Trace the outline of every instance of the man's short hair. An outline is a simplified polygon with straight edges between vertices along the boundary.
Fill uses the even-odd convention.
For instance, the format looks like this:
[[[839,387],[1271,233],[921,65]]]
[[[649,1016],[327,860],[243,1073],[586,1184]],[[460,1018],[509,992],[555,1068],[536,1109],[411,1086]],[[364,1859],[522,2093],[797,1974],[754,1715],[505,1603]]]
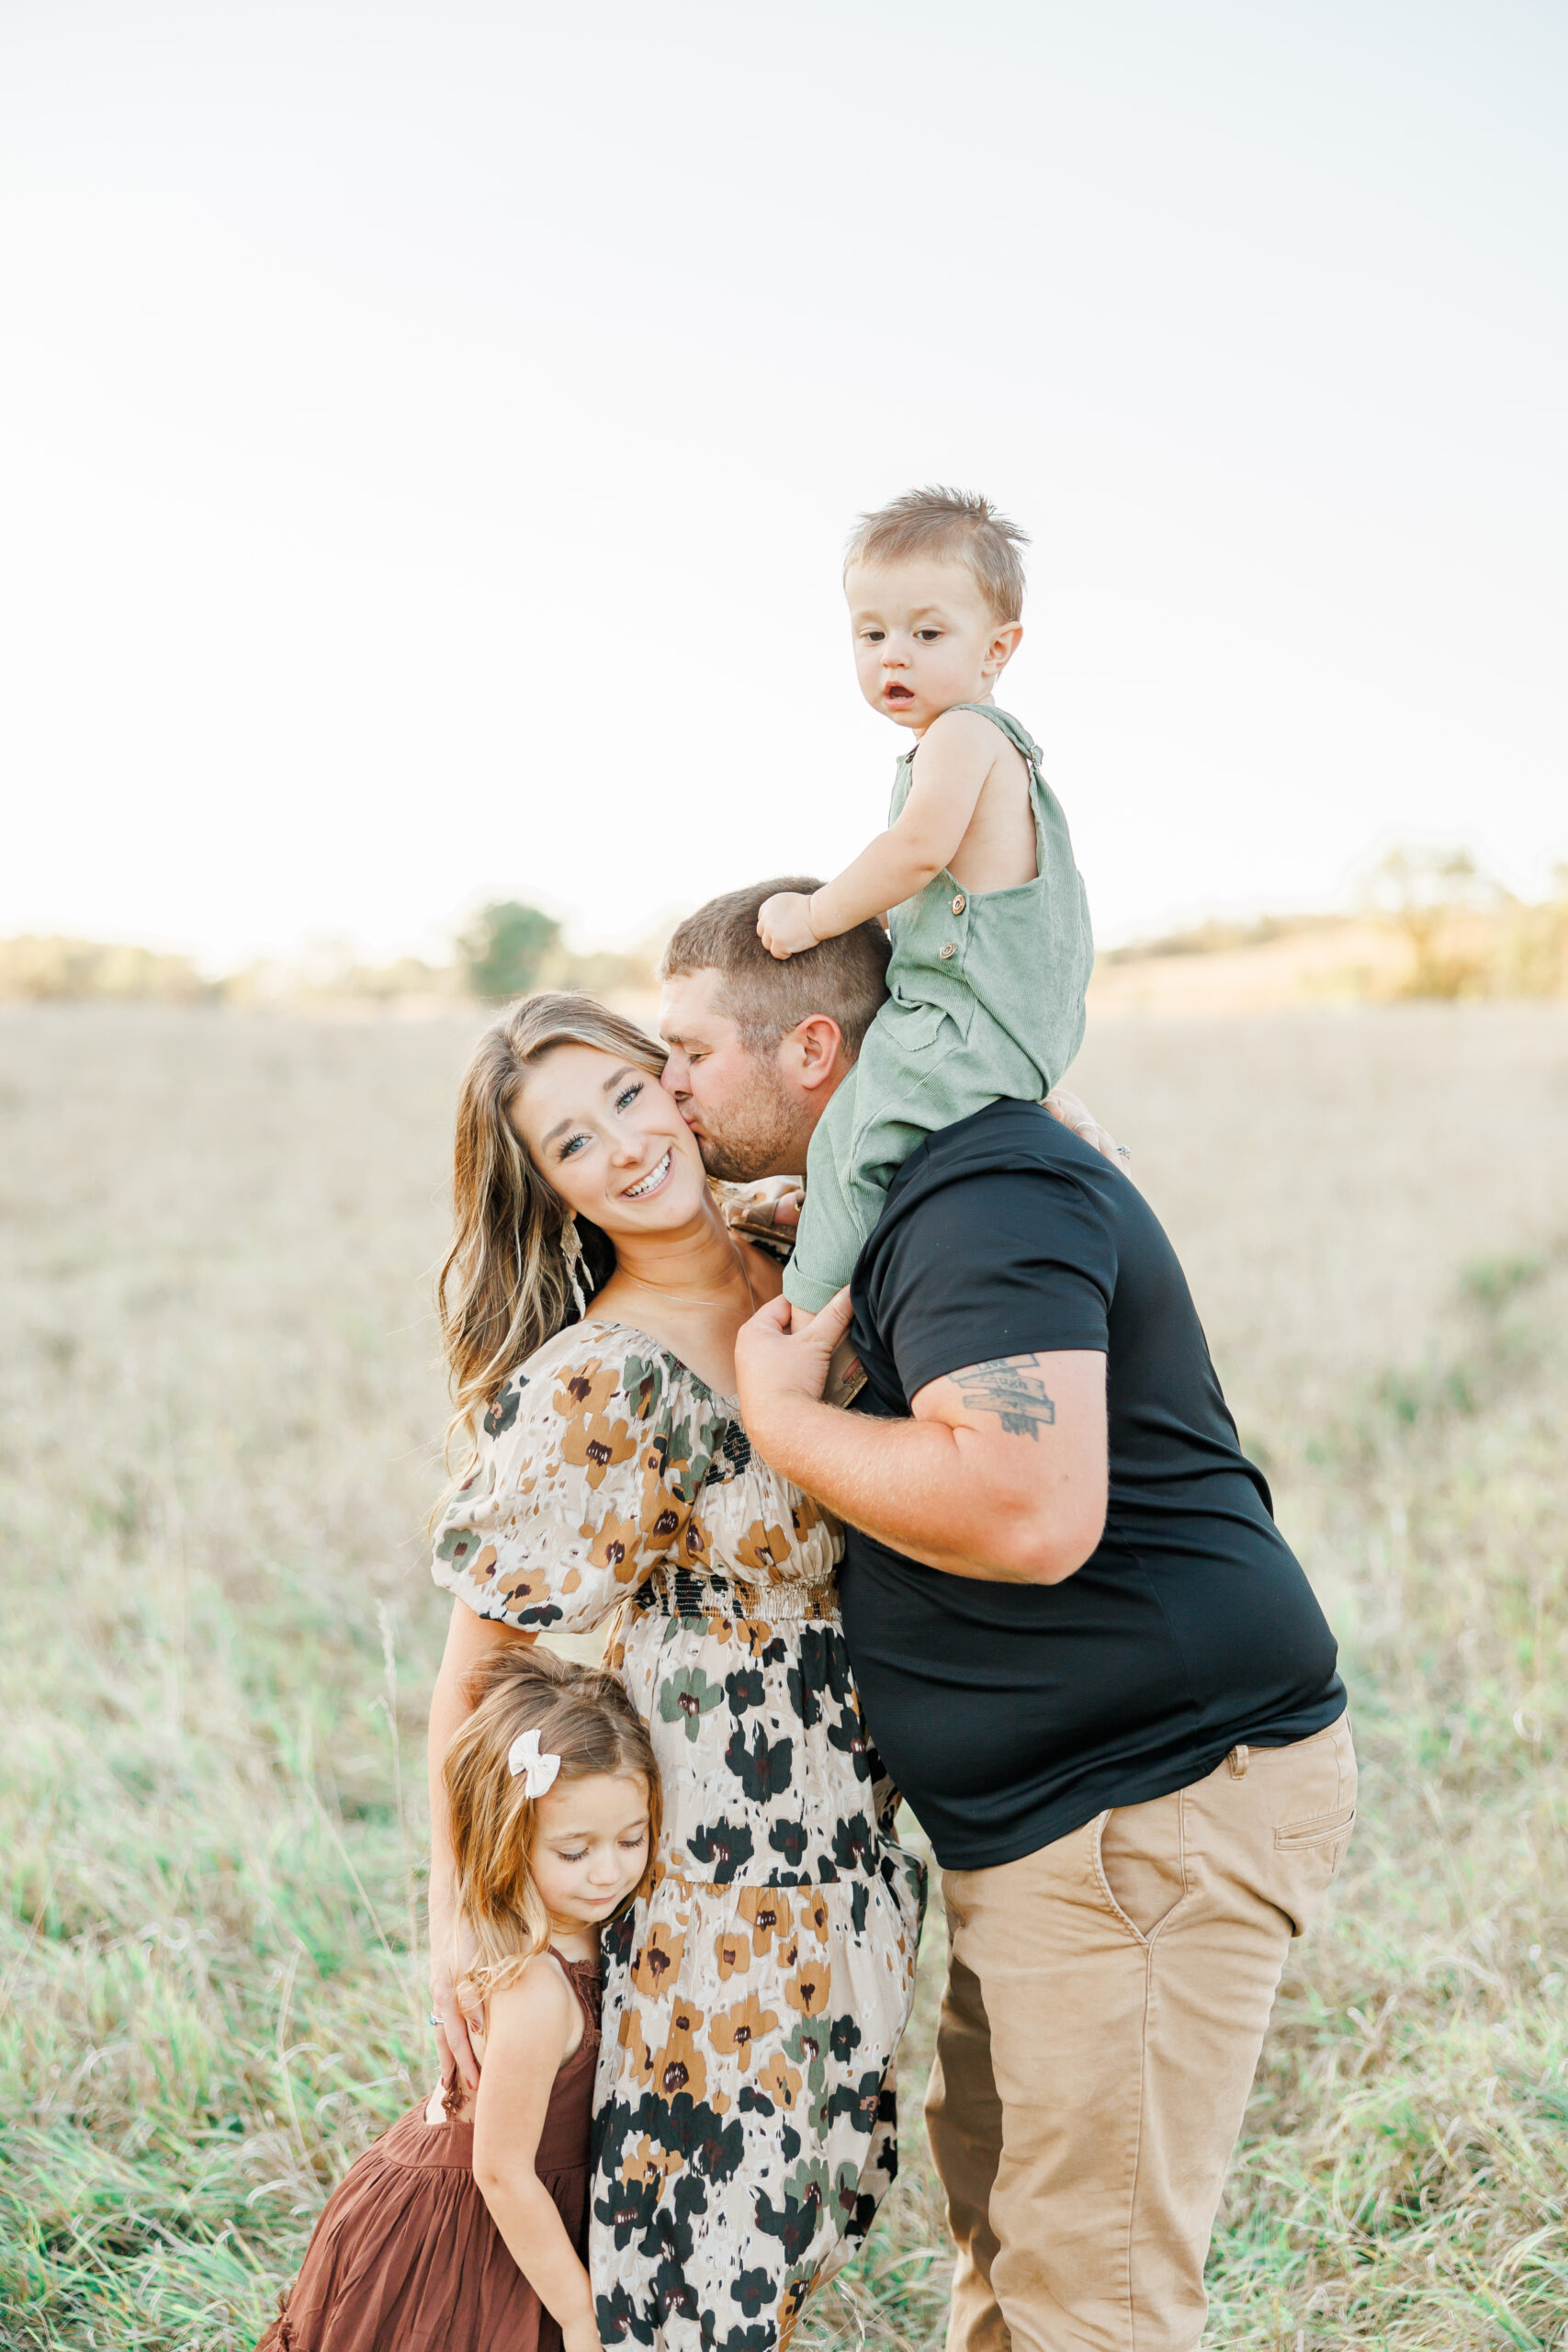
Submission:
[[[884,507],[861,516],[846,549],[845,569],[853,563],[889,563],[919,555],[953,556],[963,561],[978,585],[996,621],[1015,622],[1021,615],[1026,582],[1019,548],[1030,544],[1028,536],[982,495],[937,485],[908,492]]]
[[[775,959],[763,945],[755,927],[762,901],[779,891],[809,894],[822,886],[818,877],[786,875],[715,897],[677,926],[660,959],[658,976],[661,981],[711,968],[721,974],[724,1008],[736,1021],[748,1051],[766,1049],[812,1014],[824,1014],[837,1021],[852,1060],[858,1054],[867,1029],[887,994],[888,941],[879,923],[870,920],[784,960]]]

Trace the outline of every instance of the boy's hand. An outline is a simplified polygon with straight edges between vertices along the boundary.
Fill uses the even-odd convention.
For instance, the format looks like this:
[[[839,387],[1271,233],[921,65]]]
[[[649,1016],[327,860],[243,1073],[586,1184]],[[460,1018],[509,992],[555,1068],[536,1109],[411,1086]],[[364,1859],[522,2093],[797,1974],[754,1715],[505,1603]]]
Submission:
[[[778,960],[784,960],[794,954],[804,952],[820,943],[810,921],[810,896],[797,892],[779,892],[767,899],[760,908],[757,924],[758,934],[768,952]]]

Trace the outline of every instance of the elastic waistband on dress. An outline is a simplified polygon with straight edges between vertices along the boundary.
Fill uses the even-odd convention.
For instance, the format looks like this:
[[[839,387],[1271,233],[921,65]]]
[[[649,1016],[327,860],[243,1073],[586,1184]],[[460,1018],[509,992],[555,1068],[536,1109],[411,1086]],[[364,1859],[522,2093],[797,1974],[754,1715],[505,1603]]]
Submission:
[[[715,1619],[731,1623],[838,1622],[840,1614],[838,1585],[834,1576],[811,1585],[795,1582],[749,1582],[680,1569],[649,1578],[633,1598],[634,1611],[668,1618]]]

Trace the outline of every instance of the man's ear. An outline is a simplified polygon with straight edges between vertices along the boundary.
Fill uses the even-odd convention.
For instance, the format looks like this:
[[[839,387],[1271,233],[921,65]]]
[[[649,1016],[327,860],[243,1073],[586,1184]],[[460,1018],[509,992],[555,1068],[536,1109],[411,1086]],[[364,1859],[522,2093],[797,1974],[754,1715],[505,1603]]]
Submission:
[[[1016,621],[1003,625],[995,631],[988,645],[983,666],[984,673],[989,678],[1000,673],[1016,651],[1023,633],[1023,624]]]
[[[841,1030],[837,1023],[825,1014],[815,1014],[802,1021],[781,1040],[778,1049],[780,1069],[804,1091],[810,1092],[841,1072],[846,1057]]]

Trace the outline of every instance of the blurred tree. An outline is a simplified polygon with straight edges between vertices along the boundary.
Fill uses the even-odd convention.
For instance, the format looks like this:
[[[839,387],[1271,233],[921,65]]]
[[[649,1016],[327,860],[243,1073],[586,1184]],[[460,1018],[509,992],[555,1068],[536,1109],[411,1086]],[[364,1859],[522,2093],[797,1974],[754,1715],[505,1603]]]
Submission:
[[[513,900],[486,904],[457,941],[457,951],[473,991],[483,999],[506,1000],[526,993],[537,985],[542,969],[558,939],[560,924],[536,908]]]
[[[1485,990],[1497,914],[1512,901],[1500,884],[1483,872],[1467,848],[1418,845],[1392,849],[1370,876],[1366,894],[1372,904],[1397,921],[1411,944],[1413,967],[1404,992],[1411,996],[1448,998]]]

